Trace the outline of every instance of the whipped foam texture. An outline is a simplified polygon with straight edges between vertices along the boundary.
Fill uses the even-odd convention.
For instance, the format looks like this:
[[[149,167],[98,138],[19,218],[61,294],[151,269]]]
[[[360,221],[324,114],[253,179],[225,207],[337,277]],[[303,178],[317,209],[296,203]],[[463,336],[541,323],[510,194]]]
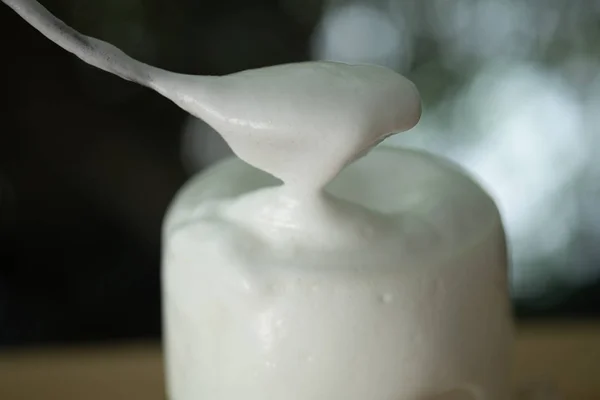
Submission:
[[[163,274],[165,336],[168,394],[172,400],[345,400],[508,399],[512,331],[506,279],[506,253],[502,225],[493,201],[460,170],[432,156],[413,152],[377,150],[361,158],[388,135],[409,129],[418,122],[421,111],[419,95],[411,81],[384,67],[323,62],[298,63],[257,69],[219,77],[183,75],[159,69],[134,60],[110,44],[82,35],[58,20],[34,0],[2,0],[46,36],[90,64],[153,89],[216,129],[240,159],[227,160],[194,179],[180,192],[170,208],[164,225]]]

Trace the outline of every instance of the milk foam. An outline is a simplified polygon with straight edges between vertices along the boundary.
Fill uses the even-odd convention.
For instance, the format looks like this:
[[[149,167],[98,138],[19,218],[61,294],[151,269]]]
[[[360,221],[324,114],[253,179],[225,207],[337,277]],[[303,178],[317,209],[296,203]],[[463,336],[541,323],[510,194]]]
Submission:
[[[189,76],[166,71],[135,61],[113,46],[75,32],[33,0],[2,0],[47,37],[92,65],[154,89],[217,130],[240,158],[221,163],[193,180],[180,192],[171,207],[164,224],[163,271],[165,337],[168,391],[171,400],[399,400],[467,398],[499,400],[508,398],[512,328],[506,281],[506,251],[502,226],[494,202],[460,170],[432,156],[415,152],[378,150],[361,159],[371,148],[390,134],[412,128],[418,121],[421,110],[418,92],[409,80],[383,67],[322,62],[292,64],[246,71],[221,77]]]

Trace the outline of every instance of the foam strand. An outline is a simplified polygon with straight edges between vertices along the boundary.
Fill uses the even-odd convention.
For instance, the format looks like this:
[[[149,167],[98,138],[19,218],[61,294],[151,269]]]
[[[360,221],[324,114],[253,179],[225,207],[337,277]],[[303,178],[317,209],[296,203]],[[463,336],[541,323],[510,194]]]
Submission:
[[[103,41],[81,34],[57,18],[35,0],[1,0],[10,7],[25,20],[49,39],[87,63],[105,71],[112,73],[124,79],[138,83],[145,86],[151,87],[155,72],[155,68],[135,60],[116,47]]]

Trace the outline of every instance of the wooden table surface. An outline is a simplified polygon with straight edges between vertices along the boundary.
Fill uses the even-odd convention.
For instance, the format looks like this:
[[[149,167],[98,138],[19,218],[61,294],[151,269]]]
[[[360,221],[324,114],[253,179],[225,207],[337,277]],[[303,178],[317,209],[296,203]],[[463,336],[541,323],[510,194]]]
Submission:
[[[164,400],[163,368],[159,343],[123,343],[91,347],[43,349],[32,349],[25,351],[5,351],[0,354],[0,400]],[[600,324],[582,324],[556,323],[519,326],[515,360],[515,379],[518,384],[532,382],[552,382],[560,391],[565,399],[581,400],[600,399]]]

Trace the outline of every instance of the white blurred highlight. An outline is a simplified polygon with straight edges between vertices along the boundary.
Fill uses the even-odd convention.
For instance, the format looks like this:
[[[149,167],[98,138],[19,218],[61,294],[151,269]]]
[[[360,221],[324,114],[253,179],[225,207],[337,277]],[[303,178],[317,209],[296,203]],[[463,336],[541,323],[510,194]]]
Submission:
[[[433,34],[439,41],[445,45],[441,50],[446,61],[458,65],[463,65],[468,62],[516,58],[531,54],[536,42],[538,31],[532,29],[535,12],[525,2],[486,0],[471,1],[467,0],[457,0],[451,2],[437,1],[430,25]]]
[[[410,30],[406,29],[404,20],[399,15],[393,19],[384,10],[365,4],[351,3],[346,5],[334,6],[328,8],[314,34],[312,40],[313,59],[317,59],[353,63],[368,63],[384,65],[394,69],[403,69],[410,63],[411,53]]]
[[[460,162],[477,176],[497,200],[504,219],[515,264],[523,267],[514,270],[513,281],[515,292],[524,296],[535,294],[539,289],[535,278],[542,271],[533,271],[534,265],[543,268],[543,264],[534,262],[536,258],[550,259],[566,252],[578,223],[575,187],[572,183],[577,179],[587,161],[582,110],[582,105],[575,93],[557,74],[527,66],[516,66],[504,71],[485,74],[477,78],[468,92],[466,102],[475,121],[475,126],[482,138]],[[563,276],[569,276],[570,263],[561,263],[561,268],[553,273]]]
[[[497,202],[505,224],[514,265],[512,280],[514,292],[519,297],[537,296],[544,288],[543,271],[535,268],[547,268],[544,263],[535,263],[536,259],[558,257],[566,252],[578,222],[576,196],[574,183],[589,160],[585,143],[582,104],[571,87],[556,74],[528,65],[514,65],[504,69],[490,68],[482,71],[465,89],[452,99],[453,113],[447,131],[467,130],[468,134],[461,137],[454,147],[436,146],[419,146],[450,158],[465,167],[487,189]],[[562,276],[570,276],[570,263],[558,263],[562,268],[551,272]],[[386,143],[393,145],[410,143],[400,135]],[[440,128],[438,135],[449,134]]]

